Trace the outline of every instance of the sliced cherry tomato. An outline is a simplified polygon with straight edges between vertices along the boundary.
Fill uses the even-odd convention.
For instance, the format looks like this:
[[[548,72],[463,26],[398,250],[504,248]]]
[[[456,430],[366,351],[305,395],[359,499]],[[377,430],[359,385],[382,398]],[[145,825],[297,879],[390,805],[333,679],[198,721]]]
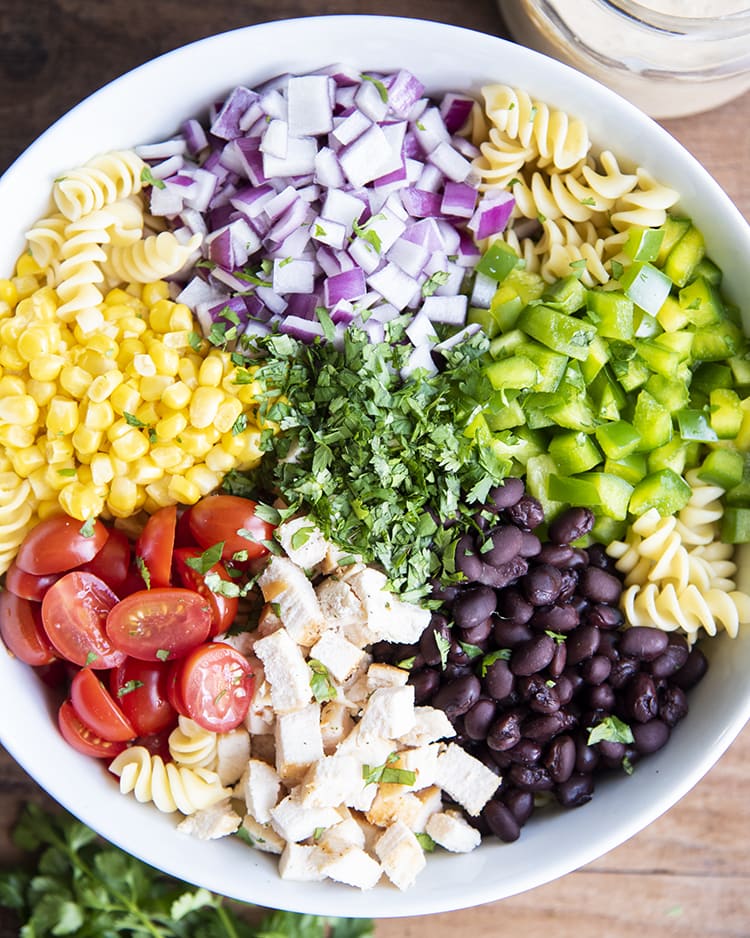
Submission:
[[[92,573],[104,581],[119,597],[131,571],[131,547],[128,538],[122,531],[112,528],[109,537],[103,547],[91,561],[81,566],[80,570]]]
[[[177,521],[175,535],[175,547],[196,547],[196,542],[190,527],[190,508],[187,508],[179,514]]]
[[[177,712],[169,701],[167,689],[169,678],[169,666],[158,662],[148,662],[128,657],[120,666],[110,672],[110,690],[113,697],[139,736],[147,736],[158,733],[174,726],[177,720]]]
[[[113,607],[106,620],[106,632],[110,640],[117,648],[134,657],[145,661],[170,660],[182,657],[206,639],[211,627],[211,609],[207,601],[195,591],[179,588],[158,588],[132,593]]]
[[[27,664],[34,666],[46,665],[56,660],[57,655],[45,631],[42,621],[40,604],[16,595],[4,590],[0,595],[0,635],[8,650],[17,658]]]
[[[135,546],[135,554],[145,565],[148,574],[150,587],[167,587],[171,585],[171,569],[177,519],[177,506],[173,505],[158,509],[148,520]]]
[[[5,589],[20,597],[37,602],[41,602],[48,588],[59,578],[61,574],[35,575],[22,570],[14,560],[6,572]]]
[[[220,642],[211,642],[194,649],[181,664],[179,682],[179,687],[188,715],[203,728],[216,732],[227,732],[237,727],[244,719],[248,712],[254,689],[254,680],[250,665],[246,658],[231,646]]]
[[[134,739],[137,734],[130,722],[117,705],[109,692],[90,668],[83,668],[77,672],[71,683],[70,698],[73,708],[81,722],[100,738],[111,741],[128,741]]]
[[[45,575],[65,572],[92,560],[105,544],[110,533],[103,523],[93,520],[84,523],[66,515],[58,515],[41,520],[28,534],[21,545],[16,558],[17,565],[25,572],[36,575]]]
[[[59,658],[57,658],[49,664],[40,666],[35,669],[35,673],[44,684],[53,690],[58,691],[66,690],[70,681],[69,669],[75,667]]]
[[[66,574],[49,588],[42,603],[42,619],[46,633],[60,656],[73,663],[82,667],[87,665],[96,669],[104,669],[118,666],[125,658],[125,652],[115,647],[105,632],[105,623],[109,612],[118,602],[117,596],[103,580],[88,572],[74,571]]]
[[[58,712],[58,723],[61,734],[68,744],[82,754],[99,758],[112,759],[127,747],[124,741],[111,741],[100,738],[81,722],[74,709],[71,702],[68,698],[61,705]]]
[[[252,500],[230,495],[218,495],[206,497],[191,507],[189,516],[190,528],[197,543],[205,549],[219,542],[224,542],[222,559],[227,560],[240,551],[247,551],[247,557],[251,560],[268,554],[268,549],[262,542],[270,539],[273,531],[273,525],[261,519],[256,513],[257,503]]]
[[[188,716],[188,712],[183,698],[181,693],[180,684],[182,666],[185,659],[173,661],[170,667],[167,683],[167,695],[170,703],[177,713],[183,716]]]
[[[148,750],[150,754],[160,756],[165,763],[172,761],[169,745],[169,737],[172,731],[173,726],[163,731],[153,734],[136,738],[134,745],[142,746]]]
[[[189,565],[188,561],[201,557],[202,552],[200,548],[175,548],[174,555],[174,566],[177,578],[183,587],[196,591],[206,599],[211,607],[212,615],[211,638],[226,631],[236,618],[238,611],[239,599],[235,596],[229,596],[216,592],[208,586],[204,575]],[[206,572],[220,578],[223,582],[234,584],[224,565],[219,562],[211,567]]]

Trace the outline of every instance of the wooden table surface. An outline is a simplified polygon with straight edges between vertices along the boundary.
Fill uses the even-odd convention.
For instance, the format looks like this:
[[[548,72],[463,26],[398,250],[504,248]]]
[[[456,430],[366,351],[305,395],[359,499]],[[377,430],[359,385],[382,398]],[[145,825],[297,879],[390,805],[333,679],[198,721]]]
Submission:
[[[750,854],[747,848],[750,831],[750,729],[748,725],[714,769],[677,806],[643,832],[598,861],[551,884],[502,902],[451,914],[379,922],[377,938],[402,938],[430,933],[433,938],[446,938],[458,932],[488,935],[571,938],[630,938],[636,931],[654,938],[748,938],[750,934]],[[58,116],[102,84],[156,55],[206,35],[257,22],[318,13],[374,13],[412,16],[443,21],[500,35],[506,34],[493,0],[412,0],[407,6],[398,0],[233,0],[128,0],[122,3],[93,0],[0,0],[0,172]],[[713,112],[664,124],[708,169],[750,219],[750,94]],[[6,832],[22,801],[47,797],[7,754],[0,750],[0,864],[15,859]],[[10,938],[11,932],[0,923],[0,938]]]

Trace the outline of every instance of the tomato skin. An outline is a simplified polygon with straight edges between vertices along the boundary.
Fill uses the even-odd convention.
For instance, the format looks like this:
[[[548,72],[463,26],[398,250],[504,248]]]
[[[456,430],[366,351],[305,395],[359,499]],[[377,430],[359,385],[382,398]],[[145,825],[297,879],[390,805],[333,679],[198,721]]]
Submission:
[[[217,732],[227,732],[237,727],[244,719],[249,709],[254,689],[254,679],[249,663],[246,658],[230,645],[220,642],[211,642],[198,647],[180,664],[178,685],[188,716],[205,729]]]
[[[120,530],[112,528],[108,538],[103,547],[91,561],[78,568],[83,571],[92,573],[105,582],[119,596],[128,578],[131,567],[131,548],[127,536]]]
[[[207,496],[191,507],[189,518],[190,529],[197,543],[205,549],[223,540],[224,546],[221,559],[228,560],[238,551],[247,551],[247,555],[250,560],[267,555],[269,551],[261,542],[270,539],[274,529],[272,525],[258,517],[256,513],[257,503],[253,500],[230,495]],[[252,534],[253,539],[241,536],[236,532],[241,529],[248,531]]]
[[[97,736],[107,741],[128,741],[134,739],[137,733],[105,687],[90,668],[83,668],[77,672],[71,683],[70,698],[74,710],[80,721]]]
[[[109,537],[109,531],[101,521],[93,521],[91,537],[81,534],[82,522],[65,515],[58,515],[41,520],[26,536],[16,556],[16,563],[24,572],[40,576],[65,572],[92,560],[103,547]]]
[[[200,548],[181,547],[174,550],[174,567],[177,578],[183,587],[194,590],[206,599],[211,607],[212,617],[212,624],[209,637],[213,637],[226,631],[234,621],[238,613],[239,597],[228,597],[214,592],[207,586],[203,575],[188,565],[187,561],[201,556],[202,552]],[[222,563],[218,563],[210,568],[209,572],[216,574],[226,582],[234,582]]]
[[[110,671],[109,684],[112,696],[133,727],[138,736],[151,736],[172,728],[177,723],[177,713],[169,700],[167,688],[170,670],[169,666],[158,662],[147,662],[128,657],[119,667]]]
[[[14,656],[26,664],[37,667],[50,664],[57,659],[57,654],[45,631],[42,621],[40,604],[3,590],[0,594],[0,636],[8,649]]]
[[[175,533],[175,548],[192,547],[197,546],[190,527],[190,508],[188,507],[179,514],[177,521]]]
[[[48,588],[59,578],[61,574],[34,575],[22,570],[14,559],[6,573],[5,588],[17,596],[37,602],[41,602]]]
[[[106,635],[104,628],[108,613],[118,602],[117,596],[103,580],[88,572],[72,571],[55,582],[46,592],[41,608],[42,620],[46,634],[59,655],[67,660],[81,667],[87,665],[96,669],[105,669],[118,666],[125,658],[124,652],[116,648]]]
[[[151,755],[159,755],[165,763],[173,761],[169,747],[169,740],[173,727],[171,727],[166,730],[153,734],[136,738],[134,745],[142,746],[148,750]]]
[[[105,629],[107,635],[114,646],[132,657],[147,661],[170,660],[182,657],[207,638],[211,627],[211,610],[206,600],[195,591],[182,588],[158,588],[132,593],[114,606],[107,617]]]
[[[160,509],[150,516],[135,546],[135,555],[145,563],[150,579],[150,586],[154,588],[169,587],[171,583],[171,569],[177,519],[177,505],[172,505]]]
[[[126,742],[105,740],[99,737],[85,726],[77,716],[70,699],[66,699],[59,708],[58,715],[58,724],[61,734],[68,744],[84,755],[105,759],[112,759],[126,748]]]
[[[185,659],[181,659],[172,663],[170,667],[167,683],[167,694],[170,704],[179,715],[188,716],[187,708],[181,692],[180,685],[182,666]]]

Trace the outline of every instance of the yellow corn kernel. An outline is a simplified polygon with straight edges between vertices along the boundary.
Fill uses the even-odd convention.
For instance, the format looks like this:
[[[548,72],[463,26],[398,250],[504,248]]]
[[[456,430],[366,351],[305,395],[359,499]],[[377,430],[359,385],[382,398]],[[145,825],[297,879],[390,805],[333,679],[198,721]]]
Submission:
[[[31,296],[39,287],[39,283],[35,276],[29,275],[19,275],[13,278],[13,283],[15,287],[19,300]]]
[[[220,474],[228,473],[235,465],[235,457],[224,449],[221,445],[216,445],[205,455],[205,463],[211,471]]]
[[[151,459],[147,457],[137,460],[133,463],[129,475],[132,480],[138,485],[144,487],[157,481],[162,478],[164,474],[164,470],[160,467]]]
[[[254,429],[249,429],[238,435],[226,434],[222,435],[222,446],[236,458],[237,468],[246,469],[254,467],[261,460],[263,453],[260,447],[261,431]]]
[[[154,463],[162,469],[172,469],[178,465],[183,457],[183,451],[178,445],[172,444],[159,444],[151,448],[150,456]]]
[[[33,471],[28,478],[30,484],[35,498],[38,502],[51,499],[56,499],[56,490],[51,487],[47,480],[47,466],[45,457],[43,465]]]
[[[195,328],[195,323],[192,312],[188,306],[182,303],[175,303],[171,311],[168,327],[170,331],[193,331]]]
[[[65,391],[72,397],[78,399],[83,398],[92,382],[94,376],[82,367],[75,365],[66,365],[61,370],[59,379],[61,387]]]
[[[145,487],[146,503],[152,513],[155,508],[163,507],[174,504],[179,500],[169,492],[170,477],[165,476],[159,480]]]
[[[167,300],[169,297],[169,284],[162,280],[143,285],[140,294],[143,303],[150,307],[154,306],[161,300]]]
[[[206,495],[218,487],[221,481],[221,476],[209,469],[205,463],[201,463],[193,466],[186,471],[184,477],[186,481],[195,485],[199,490],[202,496]]]
[[[94,378],[87,392],[87,397],[94,402],[100,402],[105,401],[124,380],[124,375],[117,368],[105,374],[101,374]]]
[[[115,421],[115,416],[113,408],[109,401],[105,400],[100,402],[90,401],[85,405],[83,415],[83,425],[90,430],[103,432],[109,429]]]
[[[140,393],[143,400],[154,402],[161,400],[164,392],[173,382],[173,379],[167,375],[157,374],[159,375],[148,376],[142,377],[139,384]]]
[[[142,319],[132,314],[121,318],[118,322],[118,330],[123,339],[128,338],[135,338],[143,336],[148,328],[147,323]]]
[[[118,344],[112,338],[105,334],[97,333],[86,340],[86,347],[90,350],[98,352],[108,358],[116,358],[119,350]]]
[[[148,320],[151,329],[157,333],[163,333],[169,330],[171,317],[175,304],[171,301],[165,298],[161,298],[150,305]]]
[[[184,475],[186,471],[194,465],[196,461],[196,458],[189,454],[183,451],[182,456],[179,463],[170,469],[170,473],[173,475]]]
[[[241,402],[234,398],[226,397],[218,409],[214,421],[214,425],[219,432],[223,433],[232,431],[236,422],[243,412],[243,406]]]
[[[158,374],[167,375],[173,377],[177,375],[180,361],[180,355],[175,349],[167,347],[161,340],[152,340],[148,346],[148,353],[153,361]]]
[[[173,410],[178,411],[182,410],[188,407],[192,396],[192,390],[182,381],[177,381],[169,386],[164,392],[161,399],[163,404]]]
[[[106,503],[108,508],[115,517],[127,517],[134,514],[146,496],[132,480],[124,476],[116,476],[111,483]]]
[[[77,481],[69,484],[59,493],[59,502],[65,513],[81,521],[97,517],[104,508],[105,499],[101,492],[97,492],[95,488]]]
[[[36,379],[32,379],[27,382],[27,391],[29,395],[33,397],[39,407],[45,407],[58,391],[58,385],[53,381],[40,381]]]
[[[145,402],[140,405],[138,409],[134,413],[135,418],[139,423],[145,425],[141,429],[147,428],[150,432],[161,416],[157,408],[158,405],[153,402]]]
[[[105,325],[105,320],[101,310],[97,307],[90,307],[77,312],[74,318],[73,333],[78,343],[82,345],[86,345],[89,338],[101,332]]]
[[[168,493],[177,501],[183,504],[194,504],[201,498],[201,492],[197,485],[183,477],[179,476],[172,476],[169,482],[168,489]]]
[[[194,390],[189,409],[189,420],[193,427],[200,429],[208,428],[214,423],[219,406],[224,402],[224,393],[217,388],[200,386]]]
[[[156,423],[154,428],[160,441],[169,441],[178,437],[185,429],[188,423],[187,418],[181,413],[174,413],[163,417]]]
[[[190,339],[191,333],[188,331],[173,331],[164,333],[162,340],[165,346],[176,351],[183,351],[190,347]]]
[[[26,478],[45,465],[45,458],[39,447],[33,444],[16,450],[9,454],[14,471],[21,477]]]
[[[202,460],[206,454],[219,439],[219,434],[212,426],[201,430],[189,427],[180,435],[179,444],[185,452],[194,457]]]
[[[219,387],[224,376],[223,364],[220,357],[210,354],[201,364],[198,375],[198,381],[199,385],[207,387]]]
[[[136,413],[141,404],[141,397],[137,388],[130,382],[125,382],[117,387],[112,393],[110,398],[110,402],[115,412],[121,415],[127,412],[132,414]]]
[[[0,398],[8,396],[23,395],[26,391],[26,384],[22,378],[14,375],[5,375],[0,380]]]
[[[0,366],[11,371],[22,371],[27,364],[19,354],[14,346],[6,345],[0,347]]]
[[[50,324],[56,324],[58,319],[57,311],[58,305],[57,297],[53,288],[48,285],[34,292],[29,299],[33,312],[33,318],[41,323]]]
[[[111,442],[111,452],[118,458],[128,462],[132,462],[146,455],[149,450],[149,442],[147,436],[138,429],[131,427],[128,433],[126,433]]]
[[[106,436],[110,443],[113,442],[126,434],[132,429],[126,418],[116,420],[106,430]]]
[[[132,362],[132,366],[127,369],[133,376],[144,377],[152,377],[157,374],[157,370],[155,362],[148,353],[144,353],[135,355]]]
[[[258,386],[256,381],[251,384],[236,386],[230,389],[226,389],[244,405],[253,405],[258,403]]]
[[[17,311],[15,317],[11,319],[0,322],[0,341],[5,345],[11,345],[16,346],[19,338],[25,329],[29,327],[23,316]]]
[[[51,382],[56,380],[65,364],[65,359],[63,356],[54,354],[43,354],[36,358],[29,360],[29,373],[32,379],[39,381],[44,381]]]
[[[105,301],[101,308],[104,318],[107,323],[118,323],[118,329],[122,319],[128,318],[133,316],[133,309],[126,303],[109,302]]]
[[[54,492],[53,494],[53,498],[42,501],[38,504],[36,511],[37,517],[41,520],[61,514],[59,503]]]
[[[5,278],[0,278],[0,300],[8,304],[9,306],[14,307],[18,300],[18,296],[16,288],[12,280]]]
[[[31,427],[27,427],[14,424],[0,426],[0,444],[10,450],[15,450],[33,446],[36,439],[36,434],[37,430],[36,426]]]
[[[51,464],[47,464],[45,472],[45,478],[48,485],[53,491],[56,497],[59,492],[71,481],[71,472],[75,471],[72,460],[64,460]]]
[[[104,355],[95,350],[87,349],[83,349],[80,353],[76,354],[76,364],[80,366],[87,371],[93,376],[101,376],[117,369],[117,364],[115,360]]]
[[[19,353],[28,363],[41,356],[50,354],[53,350],[53,345],[55,337],[47,327],[37,324],[31,324],[18,336],[17,347]]]
[[[103,438],[103,434],[101,430],[91,428],[84,425],[79,425],[73,433],[71,441],[73,444],[76,454],[79,458],[91,456],[97,452],[102,443]]]
[[[132,309],[135,305],[139,306],[142,305],[138,299],[131,294],[118,287],[111,290],[107,293],[104,299],[105,305],[109,306],[122,305],[126,305]]]
[[[91,474],[92,482],[96,485],[106,485],[110,483],[114,477],[114,469],[111,458],[108,454],[99,452],[92,456],[89,466]]]
[[[13,312],[12,307],[6,302],[0,299],[0,318],[7,318],[11,316]]]
[[[63,436],[53,438],[48,436],[45,442],[45,455],[49,463],[65,462],[72,459],[74,455],[74,449],[71,440],[67,439]]]
[[[35,275],[41,273],[41,268],[30,252],[27,252],[19,256],[16,265],[16,272],[18,276]]]
[[[198,384],[198,374],[202,359],[191,356],[183,356],[180,361],[178,369],[178,374],[181,380],[191,388],[191,390],[196,388]]]
[[[134,360],[136,356],[146,355],[146,346],[138,337],[129,337],[121,339],[117,360],[117,364],[120,369],[124,371]]]
[[[79,407],[76,401],[61,397],[54,397],[49,403],[46,420],[46,428],[50,434],[72,434],[79,422]]]
[[[29,394],[18,394],[0,398],[0,422],[29,427],[37,422],[39,415],[39,409],[35,400]]]

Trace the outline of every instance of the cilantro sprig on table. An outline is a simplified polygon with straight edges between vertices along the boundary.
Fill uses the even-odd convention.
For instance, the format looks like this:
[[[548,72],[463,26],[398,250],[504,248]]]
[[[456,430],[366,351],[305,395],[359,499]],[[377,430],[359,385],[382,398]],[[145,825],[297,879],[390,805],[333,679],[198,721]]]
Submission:
[[[386,569],[392,590],[415,602],[426,594],[430,578],[441,575],[447,549],[471,524],[471,517],[493,486],[509,474],[510,460],[496,456],[490,435],[478,419],[492,397],[482,365],[488,341],[480,334],[445,352],[445,367],[433,376],[421,370],[403,382],[399,376],[410,347],[399,342],[404,325],[397,320],[390,324],[391,342],[372,345],[362,331],[347,330],[341,350],[330,343],[304,344],[289,336],[271,336],[259,341],[261,355],[254,376],[260,395],[260,418],[277,423],[282,433],[266,432],[261,443],[268,455],[248,476],[252,486],[279,493],[289,505],[310,511],[326,537]],[[452,518],[459,523],[446,530],[439,521]],[[469,424],[477,428],[473,435],[465,432]]]
[[[191,886],[157,871],[119,849],[100,840],[95,833],[68,814],[49,814],[33,803],[27,805],[13,833],[15,844],[34,857],[31,867],[0,871],[0,907],[12,909],[21,921],[20,938],[42,938],[53,935],[71,935],[83,938],[217,938],[373,938],[372,922],[283,912],[267,913],[256,926],[244,918],[243,911],[252,907],[230,902],[206,889]]]

